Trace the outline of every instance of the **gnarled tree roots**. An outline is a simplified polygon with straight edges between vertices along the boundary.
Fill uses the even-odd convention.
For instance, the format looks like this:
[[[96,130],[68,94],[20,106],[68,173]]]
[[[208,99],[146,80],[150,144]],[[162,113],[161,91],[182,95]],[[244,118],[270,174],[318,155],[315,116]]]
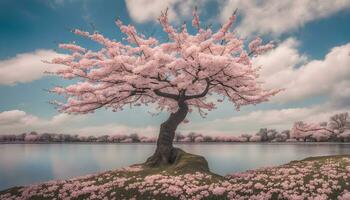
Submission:
[[[180,149],[172,147],[164,146],[159,146],[154,154],[146,160],[146,165],[152,167],[163,165],[173,164],[175,161],[179,153],[179,151]]]

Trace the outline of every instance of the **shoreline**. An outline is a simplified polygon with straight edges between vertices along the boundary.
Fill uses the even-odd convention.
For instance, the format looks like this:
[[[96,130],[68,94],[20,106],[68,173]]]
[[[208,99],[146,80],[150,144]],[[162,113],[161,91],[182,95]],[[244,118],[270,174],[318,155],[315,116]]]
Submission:
[[[225,144],[249,144],[247,145],[254,144],[278,145],[285,144],[350,144],[350,142],[176,142],[172,143],[175,144],[200,145],[204,145]],[[132,142],[128,143],[118,142],[25,142],[18,141],[14,142],[0,142],[0,146],[2,144],[102,144],[109,145],[113,144],[122,145],[144,145],[142,144],[149,145],[153,145],[157,143],[155,142]]]

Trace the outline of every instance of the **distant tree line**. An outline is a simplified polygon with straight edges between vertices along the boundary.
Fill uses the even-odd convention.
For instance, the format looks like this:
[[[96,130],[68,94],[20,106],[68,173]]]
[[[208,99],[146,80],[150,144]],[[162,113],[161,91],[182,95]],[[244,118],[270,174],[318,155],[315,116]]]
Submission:
[[[279,132],[274,129],[261,128],[256,134],[242,134],[238,136],[232,135],[231,136],[225,135],[210,136],[192,132],[186,134],[176,133],[175,138],[175,142],[182,143],[218,142],[350,142],[350,117],[348,112],[334,115],[330,118],[328,122],[314,123],[306,123],[301,121],[295,122],[291,130],[286,130]],[[99,136],[86,136],[65,134],[47,133],[30,132],[30,133],[0,135],[0,142],[13,143],[19,142],[28,143],[51,143],[74,142],[103,143],[152,143],[156,142],[157,137],[147,136],[141,136],[136,133],[128,134],[105,135]]]
[[[46,143],[75,142],[91,142],[112,143],[127,143],[150,142],[155,142],[157,138],[141,136],[135,133],[131,134],[101,135],[103,136],[86,136],[65,134],[49,133],[38,133],[34,131],[28,133],[24,133],[16,135],[10,134],[4,135],[0,135],[0,142],[16,142],[39,143]]]

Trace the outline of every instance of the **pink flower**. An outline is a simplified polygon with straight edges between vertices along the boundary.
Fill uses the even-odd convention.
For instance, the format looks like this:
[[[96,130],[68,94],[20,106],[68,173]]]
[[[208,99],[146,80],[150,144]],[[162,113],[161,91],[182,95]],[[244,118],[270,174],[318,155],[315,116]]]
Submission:
[[[225,193],[226,192],[226,188],[222,187],[214,187],[216,188],[212,189],[212,193],[215,195],[221,195]]]
[[[253,186],[257,189],[264,189],[264,185],[261,184],[261,183],[257,183]]]

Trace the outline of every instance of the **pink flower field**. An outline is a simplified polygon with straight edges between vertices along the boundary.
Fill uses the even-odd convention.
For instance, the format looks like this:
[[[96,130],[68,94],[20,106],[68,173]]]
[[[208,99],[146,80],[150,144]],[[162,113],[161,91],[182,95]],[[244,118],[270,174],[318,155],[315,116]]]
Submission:
[[[143,199],[260,199],[321,200],[333,199],[346,200],[350,199],[350,156],[329,156],[310,158],[299,161],[293,161],[282,166],[261,168],[256,170],[250,170],[245,172],[232,174],[223,177],[205,171],[190,173],[185,173],[177,171],[150,171],[155,169],[144,168],[142,165],[136,165],[124,168],[67,180],[58,180],[22,187],[16,187],[0,192],[0,199],[11,199],[15,200],[24,199]]]

